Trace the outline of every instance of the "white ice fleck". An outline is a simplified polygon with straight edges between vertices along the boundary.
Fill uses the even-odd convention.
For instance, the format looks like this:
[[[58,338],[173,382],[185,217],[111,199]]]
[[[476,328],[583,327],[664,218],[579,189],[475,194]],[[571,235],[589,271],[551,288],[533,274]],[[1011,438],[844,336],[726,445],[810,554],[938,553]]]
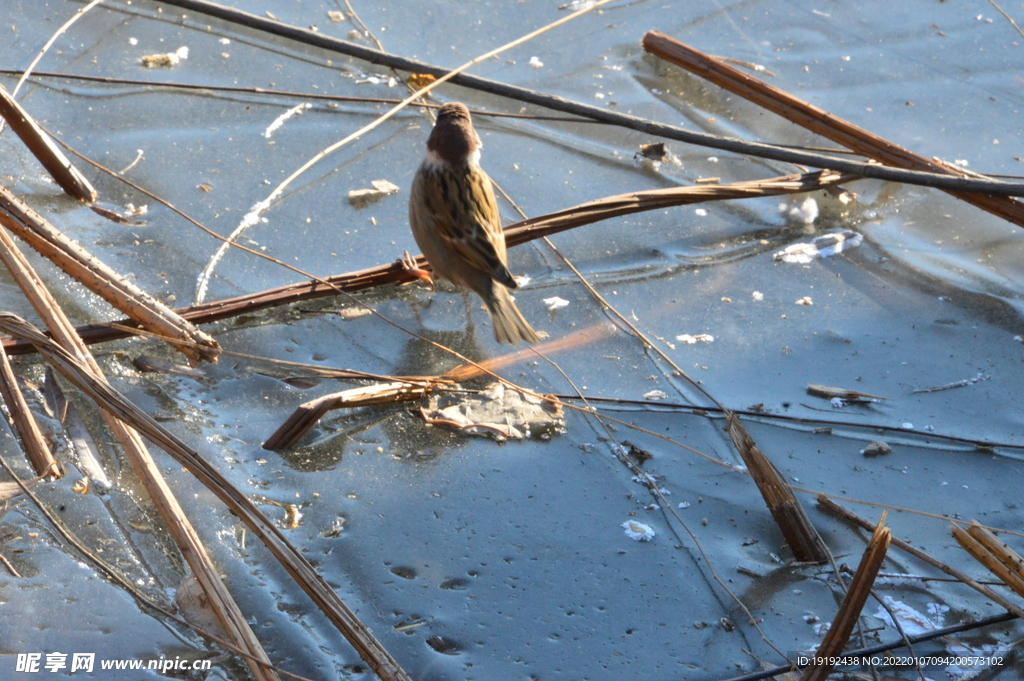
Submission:
[[[668,397],[666,393],[660,390],[652,390],[643,394],[643,398],[649,400],[658,400],[665,399]]]
[[[692,345],[698,342],[710,343],[714,341],[714,337],[709,334],[698,334],[694,335],[686,334],[677,335],[675,339],[676,341]]]
[[[532,56],[529,60],[528,64],[530,68],[538,69],[543,68],[544,64],[538,57]]]
[[[301,113],[312,106],[310,103],[303,103],[289,109],[273,121],[264,132],[263,136],[269,139],[275,131],[279,128],[290,118]]]
[[[132,37],[130,38],[129,39],[129,44],[133,46],[134,46],[138,45],[138,41],[136,38]]]
[[[625,534],[630,538],[636,541],[651,541],[655,535],[655,531],[649,525],[632,520],[628,520],[621,525],[625,530]]]
[[[835,409],[839,409],[843,408],[848,405],[847,400],[840,397],[833,397],[830,401],[831,407]]]
[[[910,606],[887,595],[882,595],[883,600],[899,621],[901,629],[909,636],[915,636],[925,634],[943,625],[944,616],[950,607],[934,603],[927,604],[930,617],[921,613]],[[879,607],[874,616],[880,619],[889,626],[895,626],[893,619],[885,608]]]
[[[900,427],[904,429],[911,430],[915,429],[913,423],[909,422],[903,422]]]
[[[763,293],[759,291],[753,291],[752,294],[752,299],[756,301],[763,301],[764,297]]]
[[[791,205],[784,203],[779,203],[779,213],[791,221],[808,225],[813,224],[819,214],[819,209],[816,200],[812,197],[807,197],[798,205]]]
[[[685,509],[690,507],[692,505],[688,502],[679,502],[678,507],[680,509]]]
[[[805,264],[817,257],[829,257],[848,249],[861,245],[864,237],[859,233],[848,230],[843,231],[827,233],[817,237],[808,243],[799,243],[793,244],[773,255],[773,260],[799,264]]]
[[[708,210],[703,208],[699,208],[694,211],[696,215],[703,217],[708,215]]]
[[[554,311],[558,309],[566,307],[569,305],[569,301],[556,296],[550,298],[542,299],[549,311]]]
[[[225,37],[221,37],[219,41],[220,44],[227,45],[231,43],[230,39]]]

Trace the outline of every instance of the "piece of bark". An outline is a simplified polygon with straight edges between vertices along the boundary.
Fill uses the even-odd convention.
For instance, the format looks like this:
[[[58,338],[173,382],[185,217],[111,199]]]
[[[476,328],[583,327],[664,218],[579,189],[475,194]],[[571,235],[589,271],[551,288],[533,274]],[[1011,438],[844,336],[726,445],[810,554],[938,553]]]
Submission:
[[[787,542],[797,561],[819,563],[828,560],[828,550],[803,508],[777,469],[756,445],[734,413],[726,412],[728,433],[754,481],[757,485],[771,513]]]

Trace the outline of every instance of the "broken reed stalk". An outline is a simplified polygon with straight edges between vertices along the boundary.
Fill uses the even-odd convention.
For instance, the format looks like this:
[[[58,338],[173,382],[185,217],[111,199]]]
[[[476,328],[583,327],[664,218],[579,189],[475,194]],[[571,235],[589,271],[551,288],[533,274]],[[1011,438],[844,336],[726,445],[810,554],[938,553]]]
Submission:
[[[106,410],[110,411],[154,442],[188,470],[255,533],[309,596],[353,646],[361,657],[382,680],[409,680],[405,672],[306,559],[288,540],[278,527],[263,515],[255,505],[194,450],[146,413],[104,382],[97,380],[80,360],[48,338],[32,325],[13,314],[0,312],[0,328],[11,335],[31,341],[40,353],[68,380]]]
[[[22,441],[26,455],[38,477],[61,478],[62,474],[32,412],[28,406],[18,384],[6,352],[0,350],[0,392],[6,405],[15,429]]]
[[[829,171],[820,171],[724,185],[702,185],[635,192],[595,200],[546,215],[515,223],[506,228],[506,243],[510,247],[564,231],[603,220],[639,212],[708,201],[771,196],[806,192],[836,186],[857,178]],[[326,278],[325,282],[304,281],[242,296],[175,309],[182,318],[196,324],[208,323],[272,307],[337,295],[339,291],[351,293],[391,283],[404,283],[417,280],[397,262]],[[105,323],[78,327],[78,334],[88,344],[126,338],[132,334],[124,328],[113,328]],[[10,355],[33,351],[32,344],[7,338],[2,340]],[[131,320],[121,320],[113,323],[120,327],[139,326]],[[429,268],[424,258],[416,257],[416,267]]]
[[[840,657],[860,615],[884,560],[891,537],[891,532],[884,524],[885,518],[884,513],[873,533],[847,591],[826,635],[813,656],[814,662],[805,669],[799,681],[825,681],[835,665],[828,659]]]
[[[98,197],[97,192],[32,118],[8,92],[4,87],[0,84],[0,114],[62,189],[71,196],[87,204],[95,202]]]
[[[733,413],[726,411],[727,429],[733,443],[743,460],[752,478],[757,485],[771,513],[792,551],[796,560],[802,562],[822,563],[828,560],[828,549],[807,516],[802,506],[777,469],[759,449]]]
[[[443,381],[425,379],[423,383],[397,382],[385,384],[377,384],[355,388],[323,396],[299,405],[289,417],[263,444],[265,450],[278,450],[291,448],[298,440],[330,410],[342,408],[351,408],[415,400],[427,395],[433,386],[442,385]]]
[[[204,592],[210,606],[222,624],[232,644],[250,654],[245,660],[257,681],[279,681],[276,672],[269,668],[270,660],[220,576],[219,572],[160,472],[138,433],[108,411],[103,409],[102,415],[132,466]],[[62,349],[81,358],[81,366],[91,379],[99,384],[108,385],[96,360],[74,332],[74,328],[53,296],[49,292],[7,231],[0,226],[0,257],[37,313],[42,318]]]
[[[827,168],[860,176],[924,186],[1005,196],[1024,196],[1024,183],[963,178],[944,173],[929,173],[842,159],[824,154],[767,144],[717,136],[655,122],[595,106],[572,101],[526,88],[498,82],[477,76],[462,73],[450,78],[450,83],[568,113],[670,139],[751,156],[820,168]],[[205,14],[254,29],[413,74],[448,75],[451,69],[406,58],[335,38],[324,33],[302,28],[203,0],[163,0],[166,4]]]
[[[722,62],[715,58],[657,31],[649,31],[641,40],[645,50],[791,121],[817,134],[865,156],[890,165],[910,170],[943,174],[965,178],[971,175],[956,168],[932,161],[808,103]],[[995,196],[944,189],[954,196],[1024,228],[1024,203],[1006,196]]]
[[[215,362],[221,348],[214,339],[179,316],[162,303],[122,277],[60,231],[5,188],[0,187],[0,223],[65,272],[129,317],[140,326],[169,339],[169,343],[194,362],[202,360]]]
[[[1024,559],[1006,544],[997,538],[995,534],[981,526],[975,520],[966,530],[958,525],[951,525],[951,534],[962,547],[1019,596],[1024,597]]]
[[[476,364],[463,364],[450,370],[440,377],[397,377],[399,381],[355,388],[324,396],[299,405],[283,424],[264,443],[262,448],[273,451],[292,448],[330,409],[351,408],[419,399],[437,389],[452,388],[456,384],[499,369],[509,364],[521,362],[524,358],[537,356],[533,348],[516,351]],[[613,327],[605,323],[580,330],[554,341],[543,344],[538,350],[548,354],[568,348],[575,348],[606,336]],[[347,376],[364,379],[369,376]]]
[[[978,582],[967,575],[945,564],[895,536],[890,540],[894,546],[922,561],[938,569],[966,585],[972,588],[1018,617],[1024,620],[1024,610],[987,586]],[[869,531],[875,527],[872,523],[833,501],[823,494],[819,494],[816,499],[818,504],[836,515]]]

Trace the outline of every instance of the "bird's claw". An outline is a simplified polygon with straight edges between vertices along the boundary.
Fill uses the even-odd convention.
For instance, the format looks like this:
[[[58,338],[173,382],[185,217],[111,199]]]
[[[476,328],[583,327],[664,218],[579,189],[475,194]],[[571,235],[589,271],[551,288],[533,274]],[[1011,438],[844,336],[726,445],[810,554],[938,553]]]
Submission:
[[[427,284],[433,293],[435,289],[431,274],[427,271],[417,267],[415,261],[408,251],[404,251],[403,257],[400,262],[404,270],[411,275]]]

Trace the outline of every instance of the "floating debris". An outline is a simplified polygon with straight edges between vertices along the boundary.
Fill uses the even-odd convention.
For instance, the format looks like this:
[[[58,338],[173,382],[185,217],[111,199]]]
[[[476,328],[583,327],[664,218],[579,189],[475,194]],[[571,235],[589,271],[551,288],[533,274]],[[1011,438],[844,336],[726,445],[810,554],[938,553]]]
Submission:
[[[396,193],[401,189],[398,186],[385,179],[371,181],[372,188],[357,189],[349,191],[348,195],[349,203],[356,207],[362,207],[379,200],[385,196]]]
[[[537,69],[543,68],[544,64],[537,56],[531,56],[528,62],[528,65],[530,68]]]
[[[668,154],[667,147],[664,142],[657,142],[659,143],[643,144],[639,145],[640,147],[639,155],[651,160],[661,162],[665,161]]]
[[[647,392],[642,395],[643,399],[650,400],[660,400],[665,399],[669,396],[665,392],[655,389]]]
[[[141,57],[141,62],[144,67],[149,68],[156,68],[160,67],[169,68],[177,65],[183,60],[187,59],[189,52],[189,48],[184,46],[172,53],[145,55]]]
[[[412,88],[416,90],[422,89],[435,81],[436,77],[430,74],[412,74],[407,78],[406,83]]]
[[[936,392],[946,390],[969,386],[980,381],[989,380],[992,376],[980,372],[974,378],[962,380],[936,387],[922,388],[913,390],[911,394]]]
[[[655,531],[648,525],[632,520],[628,520],[621,525],[625,530],[625,534],[630,538],[636,541],[651,541],[656,535]]]
[[[419,415],[430,424],[447,426],[468,434],[490,437],[498,440],[534,438],[547,439],[552,435],[563,431],[565,424],[562,408],[557,402],[553,402],[509,388],[501,383],[495,382],[477,394],[461,394],[447,393],[433,394],[426,398],[426,405],[419,409]]]
[[[795,305],[807,306],[811,306],[814,304],[810,296],[805,296],[795,301]]]
[[[883,441],[872,441],[863,449],[859,452],[866,457],[871,458],[888,455],[892,452],[892,447]]]
[[[814,396],[832,400],[839,399],[849,402],[858,403],[879,402],[877,401],[887,400],[887,398],[858,391],[839,388],[813,383],[807,383],[807,393]]]
[[[860,245],[864,236],[851,230],[840,231],[824,234],[814,239],[809,243],[796,243],[773,255],[774,260],[790,263],[805,264],[817,257],[830,257],[845,250]]]

